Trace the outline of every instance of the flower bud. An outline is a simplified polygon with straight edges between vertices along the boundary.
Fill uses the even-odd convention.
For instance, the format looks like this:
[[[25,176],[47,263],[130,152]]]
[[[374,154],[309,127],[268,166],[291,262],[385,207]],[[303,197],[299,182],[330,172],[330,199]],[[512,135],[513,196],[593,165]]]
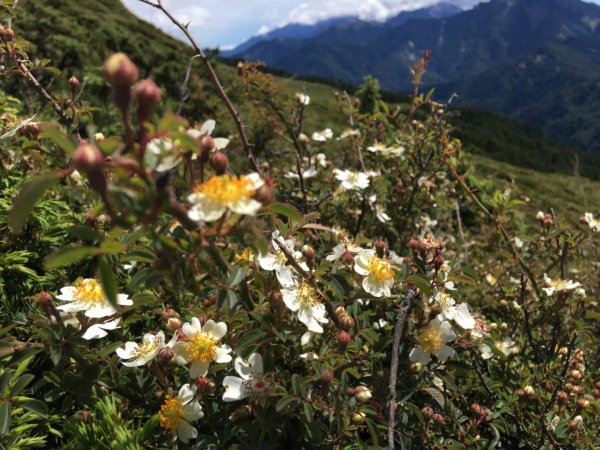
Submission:
[[[334,378],[333,372],[330,370],[325,370],[320,374],[318,382],[318,383],[320,387],[322,397],[323,396],[327,395],[327,393],[332,382]]]
[[[38,299],[37,300],[40,305],[44,308],[46,308],[50,306],[52,302],[52,296],[49,292],[45,291],[41,291],[38,295]]]
[[[353,397],[355,393],[355,388],[353,387],[348,387],[346,393],[347,396],[349,397]]]
[[[435,413],[434,412],[432,408],[428,406],[421,408],[421,413],[426,417],[430,419],[432,418]]]
[[[76,91],[80,84],[80,82],[76,76],[74,74],[68,81],[68,83],[70,87],[73,94],[74,95]]]
[[[359,412],[354,412],[351,417],[351,420],[354,425],[359,425],[365,422],[366,417],[365,413]]]
[[[97,172],[101,170],[104,164],[104,157],[98,148],[95,147],[86,142],[82,142],[75,150],[72,157],[77,170],[82,171],[88,174],[93,172]]]
[[[132,86],[139,78],[138,70],[136,66],[125,53],[114,53],[104,61],[103,73],[106,80],[113,86],[128,87]]]
[[[516,389],[514,392],[517,397],[521,398],[525,397],[525,393],[523,389]]]
[[[592,395],[596,398],[600,398],[600,389],[599,389],[596,388],[592,390]]]
[[[168,328],[173,331],[181,329],[183,323],[181,319],[177,317],[172,317],[167,320],[167,328]]]
[[[421,373],[423,368],[423,367],[422,363],[418,362],[414,362],[410,365],[409,369],[410,373],[415,375]]]
[[[210,155],[209,163],[217,175],[222,175],[226,172],[228,165],[228,157],[221,151],[217,150]]]
[[[337,317],[340,318],[344,315],[346,315],[347,314],[343,306],[338,306],[335,310],[334,312]]]
[[[358,402],[362,403],[366,403],[370,401],[372,397],[372,393],[368,387],[363,385],[355,386],[355,390],[354,397]]]
[[[172,362],[175,358],[176,355],[174,351],[171,347],[165,346],[159,351],[158,356],[160,361],[164,364],[168,364]]]
[[[133,94],[138,104],[138,119],[140,123],[146,122],[150,120],[154,111],[155,105],[160,102],[161,96],[160,90],[153,80],[149,79],[145,79],[136,85]]]
[[[569,428],[573,431],[577,430],[579,427],[583,425],[583,419],[581,415],[577,415],[579,416],[575,416],[569,423]]]
[[[340,331],[336,336],[336,340],[339,346],[340,352],[344,353],[346,350],[348,345],[351,341],[352,340],[351,336],[348,332],[344,331]]]
[[[598,389],[600,389],[600,381],[597,381],[594,383],[594,387]]]
[[[582,398],[577,401],[577,405],[581,408],[583,409],[587,409],[590,405],[590,404],[589,400]]]
[[[387,250],[387,246],[385,242],[381,241],[377,241],[375,245],[375,247],[376,253],[379,258],[383,258]]]
[[[528,397],[532,397],[535,393],[535,389],[532,386],[528,385],[523,388],[524,395]]]
[[[573,386],[572,392],[577,395],[580,395],[584,393],[585,391],[583,387],[578,385],[574,385],[576,386]]]
[[[576,380],[581,380],[583,376],[580,371],[575,369],[570,371],[569,374],[570,377]]]
[[[567,392],[563,391],[558,391],[557,394],[557,398],[559,402],[564,403],[568,403],[569,401],[569,395]]]
[[[564,385],[564,389],[568,392],[572,392],[574,388],[573,384],[571,383],[567,383]]]
[[[441,425],[445,424],[445,419],[443,415],[437,413],[432,416],[432,420]]]
[[[210,154],[215,147],[215,142],[211,135],[205,134],[199,138],[199,147],[201,154],[201,158],[208,160]]]
[[[436,271],[439,271],[441,267],[442,267],[444,263],[444,259],[442,255],[443,254],[439,254],[435,256],[433,260],[433,264]]]
[[[472,413],[475,418],[479,419],[483,419],[487,416],[487,412],[485,408],[480,405],[476,403],[473,403],[470,408]]]
[[[341,257],[341,261],[346,265],[348,266],[352,266],[354,263],[354,259],[355,257],[353,253],[347,250],[347,251],[344,252]]]
[[[11,28],[7,28],[9,29],[6,29],[3,36],[5,40],[9,42],[13,40],[15,35],[13,30]]]
[[[355,322],[353,318],[349,315],[348,314],[344,314],[339,320],[340,324],[343,329],[347,331],[351,329],[352,329],[355,324]]]

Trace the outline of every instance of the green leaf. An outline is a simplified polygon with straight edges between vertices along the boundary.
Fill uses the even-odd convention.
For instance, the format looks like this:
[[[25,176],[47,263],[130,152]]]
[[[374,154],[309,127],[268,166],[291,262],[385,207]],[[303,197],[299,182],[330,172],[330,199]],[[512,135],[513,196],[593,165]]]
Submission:
[[[278,401],[276,405],[276,412],[280,412],[293,402],[295,401],[295,398],[291,396],[285,396]]]
[[[10,430],[11,420],[11,405],[8,401],[4,401],[0,403],[0,435],[4,435]]]
[[[31,374],[25,374],[19,377],[12,387],[10,391],[10,396],[16,396],[20,394],[33,380],[35,376]]]
[[[159,422],[159,415],[155,414],[148,420],[146,422],[144,426],[141,430],[137,440],[140,445],[152,437],[153,433],[157,426]]]
[[[293,393],[297,396],[300,396],[300,376],[297,374],[293,374],[291,378],[292,388]]]
[[[14,234],[18,234],[25,224],[29,215],[36,204],[50,186],[58,180],[57,174],[45,174],[34,178],[24,185],[19,193],[13,201],[9,215],[8,222]]]
[[[46,258],[45,265],[46,270],[49,271],[55,269],[78,262],[85,258],[93,256],[98,253],[98,249],[93,247],[69,247],[65,248],[62,248],[53,253]]]
[[[100,257],[98,261],[97,277],[101,284],[105,295],[107,299],[112,306],[117,306],[117,283],[116,279],[108,262],[106,258]]]
[[[442,392],[437,389],[433,388],[426,388],[422,390],[424,391],[431,395],[436,402],[443,408],[445,405],[445,399]]]
[[[12,372],[6,371],[0,376],[0,394],[2,394],[8,385],[9,385],[12,378]]]
[[[61,148],[66,154],[70,155],[74,152],[75,148],[75,144],[73,140],[72,140],[63,133],[56,128],[50,126],[44,128],[39,137],[49,139]]]
[[[21,406],[29,411],[34,413],[42,417],[47,417],[48,413],[48,409],[46,404],[40,400],[34,399],[23,399],[18,401],[19,406]]]
[[[425,295],[430,296],[431,294],[431,289],[429,283],[429,281],[423,277],[416,275],[412,275],[408,277],[407,277],[406,281],[413,284],[421,290]]]
[[[244,277],[243,269],[239,268],[234,268],[231,273],[227,281],[227,285],[230,289],[236,286],[241,282]]]
[[[273,203],[268,205],[263,208],[267,211],[285,216],[291,220],[298,222],[302,221],[302,214],[296,209],[292,205],[280,203]]]

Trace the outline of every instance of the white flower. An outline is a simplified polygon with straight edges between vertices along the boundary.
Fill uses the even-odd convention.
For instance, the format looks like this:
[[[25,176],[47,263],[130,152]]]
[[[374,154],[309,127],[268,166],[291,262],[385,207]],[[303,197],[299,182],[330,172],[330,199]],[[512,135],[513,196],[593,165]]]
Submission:
[[[326,261],[333,262],[332,271],[335,273],[341,266],[345,264],[342,257],[347,254],[349,254],[354,258],[354,254],[362,252],[364,249],[359,246],[355,244],[349,239],[344,239],[343,243],[339,244],[333,248],[332,253],[326,256]]]
[[[300,355],[300,358],[305,360],[308,361],[312,361],[319,360],[319,357],[315,352],[311,351],[310,352],[304,353]]]
[[[523,247],[524,243],[519,237],[514,237],[513,240],[514,243],[516,248],[521,249]]]
[[[339,140],[343,140],[349,138],[347,137],[356,136],[360,136],[360,131],[358,130],[354,130],[349,128],[345,130],[344,130],[341,135],[336,139]]]
[[[582,285],[578,282],[574,282],[570,280],[557,279],[553,280],[544,273],[544,283],[547,287],[542,288],[549,297],[555,293],[565,292],[579,288]]]
[[[473,329],[475,326],[475,320],[471,315],[467,304],[463,303],[458,306],[455,306],[455,300],[448,294],[444,292],[438,292],[433,299],[437,304],[441,306],[441,316],[447,320],[452,320],[464,329]]]
[[[306,179],[315,177],[318,173],[315,167],[313,166],[305,170],[302,170],[302,175],[303,179]],[[291,171],[289,171],[284,174],[284,178],[291,179],[299,179],[300,177],[297,172]]]
[[[376,217],[381,223],[385,223],[392,219],[387,214],[383,206],[377,203],[377,195],[373,195],[369,197],[369,202],[371,206],[375,209],[375,213]]]
[[[588,212],[584,214],[584,220],[588,225],[593,232],[600,232],[600,220],[594,219],[594,217],[592,213]]]
[[[484,360],[491,359],[494,355],[494,354],[491,349],[487,344],[483,343],[479,345],[479,350],[481,353],[481,355]]]
[[[120,320],[118,317],[117,319],[107,322],[94,324],[87,328],[85,332],[82,336],[83,339],[88,340],[96,339],[100,339],[108,335],[107,331],[113,330],[119,328]]]
[[[368,175],[362,172],[354,171],[334,169],[334,173],[337,180],[341,181],[341,187],[345,190],[363,190],[369,186],[370,182]]]
[[[219,345],[219,341],[227,334],[227,325],[223,322],[216,323],[212,320],[208,320],[202,327],[198,318],[194,317],[190,323],[184,323],[181,330],[186,337],[184,341],[175,342],[173,348],[177,356],[177,362],[185,364],[191,362],[190,371],[190,377],[194,379],[200,376],[206,375],[211,362],[224,363],[230,362],[232,358],[230,354],[232,350],[228,345]]]
[[[452,329],[449,322],[440,320],[439,315],[429,323],[428,327],[421,331],[417,340],[417,346],[411,352],[409,356],[410,361],[417,361],[423,364],[428,364],[431,360],[431,355],[435,355],[439,362],[444,362],[456,352],[446,344],[456,339],[456,335]]]
[[[401,156],[406,150],[402,147],[390,147],[380,143],[376,143],[373,145],[368,147],[367,150],[373,153],[379,153],[385,156]]]
[[[519,350],[515,342],[515,341],[508,337],[501,341],[498,341],[495,343],[495,347],[507,356],[519,353]]]
[[[283,287],[292,287],[295,283],[294,271],[288,264],[288,260],[286,254],[280,248],[281,245],[298,263],[302,269],[308,271],[309,269],[305,262],[299,262],[302,256],[302,252],[294,250],[294,241],[291,239],[283,239],[277,229],[272,234],[272,252],[265,255],[260,255],[258,259],[260,267],[264,270],[271,271],[275,271],[278,280]]]
[[[170,170],[177,166],[182,160],[181,154],[175,150],[171,139],[165,138],[153,138],[146,146],[146,150],[144,154],[144,161],[145,165],[152,168],[158,172],[165,172]]]
[[[303,93],[299,92],[295,94],[295,97],[299,104],[303,106],[308,106],[310,103],[310,97]]]
[[[219,219],[228,209],[235,213],[245,215],[255,215],[263,204],[252,198],[255,193],[264,183],[256,172],[245,176],[234,176],[228,175],[214,176],[205,182],[196,186],[193,193],[188,196],[188,200],[192,205],[188,213],[189,218],[195,221],[213,221]]]
[[[77,185],[82,185],[83,183],[83,178],[80,172],[76,170],[75,170],[71,173],[70,177],[74,180]]]
[[[191,129],[187,130],[186,134],[195,139],[197,139],[205,135],[211,136],[216,126],[216,122],[214,120],[210,119],[203,123],[200,130],[195,129]],[[223,138],[213,138],[214,146],[215,144],[214,150],[222,150],[226,148],[230,141],[229,139]]]
[[[490,286],[493,286],[497,283],[497,279],[493,274],[489,273],[487,275],[486,273],[485,279]]]
[[[538,211],[536,214],[536,219],[539,221],[544,219],[545,215],[545,213],[541,211]]]
[[[312,140],[319,142],[324,142],[332,138],[333,137],[333,133],[331,129],[327,127],[327,129],[320,131],[314,132],[312,135]]]
[[[145,334],[140,344],[133,342],[126,342],[124,348],[117,348],[116,352],[124,366],[131,367],[143,366],[144,365],[155,358],[163,347],[173,347],[177,339],[177,335],[175,334],[169,343],[165,343],[165,334],[161,331],[155,335],[148,333]]]
[[[173,433],[175,440],[178,436],[182,442],[186,443],[191,439],[197,438],[198,434],[197,430],[189,423],[205,417],[202,408],[198,401],[193,401],[197,389],[195,385],[186,384],[180,389],[177,397],[167,395],[163,404],[160,409],[159,418],[161,426],[165,429]]]
[[[253,398],[259,398],[267,395],[272,387],[272,383],[263,375],[263,364],[262,357],[256,353],[252,353],[246,361],[240,357],[235,358],[234,366],[236,371],[241,377],[226,376],[223,380],[223,386],[227,389],[223,396],[223,401],[228,402],[241,400],[248,397]]]
[[[362,283],[363,289],[375,297],[379,297],[383,296],[388,297],[391,295],[391,289],[394,284],[394,273],[388,261],[380,258],[375,254],[375,250],[365,250],[355,256],[355,261],[354,270],[359,274],[365,276]]]
[[[61,289],[61,294],[55,297],[60,300],[70,302],[70,303],[58,306],[57,309],[68,313],[76,313],[84,310],[85,316],[92,318],[102,318],[110,316],[117,313],[117,309],[111,305],[105,295],[99,280],[89,278],[87,279],[80,279],[75,282],[74,286],[66,286]],[[128,306],[133,305],[133,301],[129,299],[127,294],[117,294],[117,305]]]
[[[306,331],[301,337],[301,346],[305,346],[309,344],[312,340],[318,333],[315,333],[311,331]]]
[[[122,264],[123,269],[129,272],[130,271],[137,265],[137,261],[133,261],[131,262]]]
[[[108,335],[108,331],[114,330],[120,327],[120,318],[119,318],[106,322],[102,322],[93,324],[87,328],[85,332],[81,337],[86,340],[99,339],[106,337]],[[71,326],[78,330],[81,329],[82,326],[75,314],[60,311],[60,316],[62,323],[66,326]]]
[[[320,302],[313,287],[303,281],[288,289],[282,289],[281,291],[285,305],[292,311],[297,313],[299,320],[307,326],[308,330],[317,333],[323,333],[322,323],[328,323],[328,319],[325,318],[326,312],[324,304]]]

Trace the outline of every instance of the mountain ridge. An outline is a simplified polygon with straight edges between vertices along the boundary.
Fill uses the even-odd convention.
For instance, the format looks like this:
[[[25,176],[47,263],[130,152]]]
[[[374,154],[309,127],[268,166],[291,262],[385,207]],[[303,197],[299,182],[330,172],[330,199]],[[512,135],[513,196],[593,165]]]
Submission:
[[[590,128],[594,125],[586,121],[583,132],[573,133],[567,122],[580,119],[589,106],[580,110],[578,104],[571,104],[563,118],[564,124],[541,119],[549,104],[555,104],[549,96],[544,95],[544,102],[522,89],[523,85],[560,87],[555,97],[564,97],[577,86],[577,93],[584,92],[594,85],[596,76],[590,72],[586,58],[595,59],[600,45],[600,6],[578,0],[493,0],[477,5],[473,8],[444,18],[419,18],[397,25],[355,23],[328,27],[310,39],[295,39],[283,38],[258,43],[239,56],[244,59],[264,61],[271,66],[302,76],[313,76],[359,84],[366,74],[376,76],[384,89],[397,92],[411,89],[408,69],[426,49],[434,51],[424,81],[430,87],[440,86],[440,100],[448,98],[452,86],[459,91],[459,105],[489,108],[542,126],[555,136],[586,149],[600,150],[600,142]],[[561,53],[565,65],[576,65],[556,80],[556,70],[541,73],[535,70],[523,73],[522,67],[531,68],[530,59],[551,44],[560,44],[571,49]],[[507,84],[519,88],[519,95],[513,95],[509,89],[500,89],[510,101],[488,101],[486,91],[494,92],[491,78],[503,85],[503,74],[508,70],[511,77],[521,80],[521,85],[508,79]],[[522,105],[522,99],[529,101],[527,105]]]

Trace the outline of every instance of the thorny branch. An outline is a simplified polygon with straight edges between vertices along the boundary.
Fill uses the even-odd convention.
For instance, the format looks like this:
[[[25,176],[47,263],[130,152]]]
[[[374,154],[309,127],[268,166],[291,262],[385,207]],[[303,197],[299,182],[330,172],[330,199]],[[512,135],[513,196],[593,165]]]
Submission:
[[[389,409],[388,424],[388,450],[395,450],[394,438],[396,421],[396,411],[397,407],[396,396],[397,374],[399,361],[399,348],[406,320],[413,302],[417,295],[416,290],[409,289],[401,303],[398,311],[394,334],[391,363],[389,389],[389,401],[388,405]]]
[[[219,96],[225,104],[231,115],[236,125],[245,152],[248,158],[251,162],[256,172],[262,176],[262,171],[252,152],[252,147],[248,140],[245,130],[245,126],[241,120],[240,114],[230,100],[206,54],[198,44],[190,32],[187,25],[183,24],[172,15],[162,4],[160,0],[153,1],[151,0],[138,0],[162,11],[171,21],[171,22],[183,32],[201,60],[204,64],[209,73],[212,82],[216,89]]]

